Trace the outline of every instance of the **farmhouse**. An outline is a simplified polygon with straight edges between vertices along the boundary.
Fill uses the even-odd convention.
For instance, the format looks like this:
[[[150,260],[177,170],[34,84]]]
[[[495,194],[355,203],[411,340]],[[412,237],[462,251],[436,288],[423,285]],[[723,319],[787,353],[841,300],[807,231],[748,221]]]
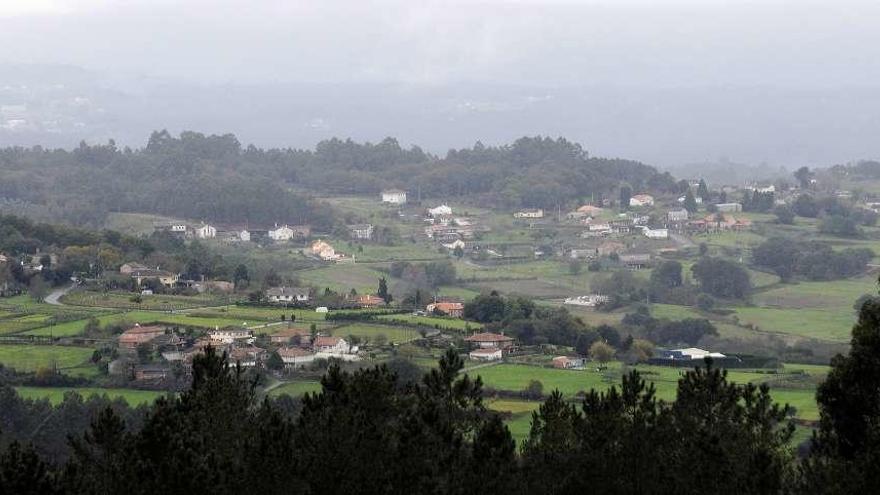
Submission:
[[[173,287],[177,282],[179,278],[178,275],[167,271],[150,269],[141,269],[130,272],[130,276],[135,280],[137,286],[141,286],[145,280],[157,280],[162,285],[167,288]]]
[[[351,238],[355,240],[371,240],[373,235],[374,227],[372,224],[358,224],[354,225],[349,225],[348,227],[349,233]]]
[[[452,215],[452,208],[445,204],[443,204],[434,208],[428,209],[428,215],[434,218],[437,218],[443,216]]]
[[[384,299],[375,295],[369,294],[357,295],[354,301],[358,306],[366,308],[372,308],[381,306],[385,304]]]
[[[501,360],[503,357],[503,353],[502,349],[498,348],[477,348],[479,349],[472,350],[469,354],[470,359],[478,361],[492,361]]]
[[[513,345],[514,339],[503,334],[498,334],[488,332],[476,333],[463,339],[478,348],[489,349],[505,349]]]
[[[281,303],[304,303],[310,301],[310,291],[308,288],[290,287],[283,287],[273,287],[266,290],[266,298],[269,302],[274,304]]]
[[[630,198],[629,206],[633,207],[654,206],[654,200],[653,196],[646,194],[636,194]]]
[[[316,255],[324,261],[337,261],[343,257],[339,253],[338,255],[332,245],[322,240],[318,240],[311,244],[310,250],[312,254]]]
[[[426,305],[426,311],[428,314],[432,314],[438,311],[446,315],[457,318],[462,318],[464,310],[464,305],[459,302],[436,302]]]
[[[653,229],[649,228],[643,228],[643,235],[648,238],[657,240],[664,239],[668,239],[669,236],[668,229],[664,228]]]
[[[275,228],[268,231],[268,237],[273,240],[279,242],[287,241],[291,240],[294,236],[294,231],[289,226],[285,225],[278,227],[276,223]]]
[[[244,368],[254,367],[262,363],[267,350],[251,345],[250,346],[240,347],[234,347],[229,353],[229,361],[238,365]]]
[[[709,351],[698,348],[686,348],[682,349],[675,349],[669,350],[659,349],[655,352],[655,356],[649,360],[651,364],[655,364],[675,366],[677,365],[688,366],[693,366],[694,361],[701,361],[708,357],[715,359],[723,359],[727,357],[723,354]]]
[[[216,237],[217,233],[217,229],[213,226],[206,224],[204,224],[194,229],[194,234],[196,238],[201,239],[212,239]]]
[[[170,376],[171,372],[169,367],[161,365],[153,365],[149,364],[147,365],[139,365],[134,367],[134,376],[135,380],[140,381],[159,380],[164,379]]]
[[[131,273],[135,271],[147,270],[150,268],[140,263],[134,262],[129,262],[120,266],[119,273],[127,275],[131,275]]]
[[[398,189],[388,189],[381,192],[382,202],[395,205],[401,205],[406,204],[407,200],[407,195],[405,191]]]
[[[255,340],[254,339],[252,331],[246,328],[238,327],[226,327],[222,328],[216,328],[208,333],[212,342],[216,342],[224,344],[229,344],[240,341],[251,343]]]
[[[514,218],[521,219],[539,219],[544,217],[544,211],[541,209],[525,209],[514,213]]]
[[[585,366],[585,359],[581,358],[574,358],[566,356],[557,356],[552,359],[552,363],[554,368],[561,369],[583,369]]]
[[[564,305],[571,305],[587,307],[595,307],[607,302],[610,301],[610,297],[606,295],[590,294],[589,295],[572,297],[564,300]]]
[[[576,212],[584,214],[588,216],[593,217],[597,216],[603,213],[604,209],[600,207],[591,205],[584,205],[577,208]]]
[[[332,358],[341,359],[347,361],[356,361],[360,359],[357,355],[358,347],[350,345],[345,339],[338,337],[328,337],[323,336],[314,338],[313,349],[316,353],[316,358]]]
[[[298,367],[313,362],[317,354],[308,350],[296,347],[282,347],[277,351],[282,360],[287,367]]]
[[[688,220],[688,211],[685,209],[679,209],[675,210],[670,210],[667,214],[667,218],[668,222],[673,223],[683,222]]]
[[[129,349],[135,349],[138,345],[149,342],[158,337],[165,334],[164,328],[159,326],[140,326],[138,325],[125,331],[116,339],[120,348]]]

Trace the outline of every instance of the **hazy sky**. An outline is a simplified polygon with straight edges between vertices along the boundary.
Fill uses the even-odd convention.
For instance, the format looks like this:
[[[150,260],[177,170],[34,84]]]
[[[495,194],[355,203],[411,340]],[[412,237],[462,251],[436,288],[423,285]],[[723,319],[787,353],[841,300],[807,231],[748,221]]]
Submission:
[[[373,81],[442,84],[470,81],[550,85],[591,84],[661,86],[770,85],[796,87],[874,86],[880,77],[879,1],[799,0],[726,1],[722,0],[448,1],[397,0],[374,2],[365,1],[109,0],[0,0],[0,62],[77,65],[94,70],[205,82]]]

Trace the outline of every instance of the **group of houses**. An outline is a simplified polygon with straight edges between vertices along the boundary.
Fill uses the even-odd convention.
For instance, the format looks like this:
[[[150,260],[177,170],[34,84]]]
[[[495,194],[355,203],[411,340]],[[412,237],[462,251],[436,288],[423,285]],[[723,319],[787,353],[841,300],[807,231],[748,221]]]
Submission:
[[[219,239],[226,242],[254,242],[263,239],[275,242],[287,242],[292,240],[305,239],[311,237],[311,226],[305,225],[274,224],[272,227],[264,228],[237,225],[223,226],[217,226],[205,223],[192,225],[182,222],[172,222],[154,224],[154,230],[166,232],[183,239]]]
[[[475,224],[474,220],[468,217],[455,215],[452,208],[446,204],[442,204],[433,208],[425,209],[424,221],[428,224],[424,230],[426,236],[430,239],[441,244],[449,249],[453,249],[457,246],[464,246],[465,241],[473,239],[478,228]]]
[[[111,374],[130,374],[135,381],[159,380],[171,377],[173,365],[178,362],[185,373],[190,371],[194,357],[204,352],[206,347],[211,346],[228,354],[230,361],[244,368],[263,367],[272,352],[277,352],[287,368],[298,368],[317,359],[337,359],[347,361],[356,361],[360,359],[358,346],[350,344],[345,338],[311,332],[301,328],[285,328],[271,335],[266,339],[258,340],[251,329],[244,327],[230,327],[216,328],[195,339],[187,339],[160,325],[135,325],[118,336],[117,341],[120,357],[110,365]],[[162,357],[158,362],[138,363],[137,353],[142,348]]]

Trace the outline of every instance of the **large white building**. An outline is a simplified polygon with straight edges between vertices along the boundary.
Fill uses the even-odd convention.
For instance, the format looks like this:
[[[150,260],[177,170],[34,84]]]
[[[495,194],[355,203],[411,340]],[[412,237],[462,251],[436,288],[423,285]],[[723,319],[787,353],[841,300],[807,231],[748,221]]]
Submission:
[[[205,224],[198,227],[194,230],[195,237],[199,239],[211,239],[216,237],[217,232],[217,228],[207,224]]]
[[[276,224],[276,228],[268,231],[268,237],[275,241],[288,241],[294,237],[294,230],[285,224],[279,228]]]
[[[652,239],[668,239],[669,237],[668,229],[664,228],[657,229],[643,228],[643,233],[647,238]]]
[[[383,203],[387,203],[397,205],[404,205],[407,201],[407,195],[405,191],[397,189],[390,189],[382,191],[381,195]]]

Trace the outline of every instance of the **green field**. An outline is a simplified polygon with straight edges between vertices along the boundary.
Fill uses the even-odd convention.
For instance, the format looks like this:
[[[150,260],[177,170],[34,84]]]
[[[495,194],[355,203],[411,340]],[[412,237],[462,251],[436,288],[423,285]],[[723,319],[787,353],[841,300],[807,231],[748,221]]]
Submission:
[[[41,345],[28,345],[0,344],[0,364],[21,371],[35,371],[40,368],[50,367],[54,364],[58,369],[62,370],[75,367],[84,363],[92,356],[93,349],[80,347]]]
[[[403,321],[415,325],[426,326],[434,328],[436,326],[442,329],[448,329],[464,331],[470,329],[476,330],[482,327],[481,323],[466,321],[461,319],[455,318],[420,316],[404,314],[395,314],[391,315],[382,315],[377,318],[381,320],[390,320]]]
[[[185,313],[169,313],[142,311],[131,311],[129,312],[101,316],[97,318],[101,325],[114,324],[133,325],[137,323],[143,324],[150,323],[159,323],[171,325],[187,326],[203,328],[209,328],[231,326],[239,326],[247,323],[251,326],[264,322],[248,322],[247,320],[224,317],[209,318],[190,316]],[[87,320],[83,319],[40,328],[24,332],[25,335],[63,337],[76,336],[83,333]]]
[[[388,343],[400,343],[421,338],[421,335],[413,328],[371,324],[353,323],[336,328],[331,331],[332,335],[339,337],[345,337],[352,335],[373,343],[378,335],[384,335]]]
[[[245,320],[255,320],[268,322],[279,321],[282,314],[289,320],[293,314],[296,322],[320,322],[324,321],[326,317],[326,313],[318,313],[311,309],[296,309],[280,307],[255,307],[230,305],[202,309],[186,312],[193,317],[229,318]]]
[[[111,399],[115,399],[120,398],[126,401],[129,405],[134,406],[142,404],[150,404],[157,398],[165,394],[164,393],[155,391],[113,388],[104,388],[88,387],[80,388],[58,387],[15,387],[18,394],[23,398],[37,400],[46,398],[54,405],[61,403],[65,395],[70,392],[75,392],[85,398],[96,396],[106,395]]]
[[[387,274],[374,269],[369,264],[343,264],[329,265],[314,269],[304,270],[296,272],[302,283],[311,286],[317,287],[322,290],[326,288],[342,293],[348,293],[352,287],[360,294],[368,294],[373,293],[377,290],[379,277],[387,277]],[[389,281],[389,286],[393,291],[393,281]]]
[[[757,330],[813,338],[835,342],[849,342],[851,334],[851,329],[856,320],[856,316],[852,310],[838,310],[823,308],[792,308],[788,309],[759,307],[736,307],[735,311],[740,323],[755,325]]]
[[[75,290],[62,297],[61,301],[68,305],[121,309],[154,310],[186,309],[213,305],[222,304],[222,298],[208,295],[190,296],[166,295],[140,295],[141,302],[132,302],[131,298],[136,294],[124,292],[103,293],[91,291]]]
[[[294,397],[298,397],[308,392],[317,392],[321,390],[321,384],[317,381],[295,381],[283,383],[269,391],[269,396],[288,395]]]

